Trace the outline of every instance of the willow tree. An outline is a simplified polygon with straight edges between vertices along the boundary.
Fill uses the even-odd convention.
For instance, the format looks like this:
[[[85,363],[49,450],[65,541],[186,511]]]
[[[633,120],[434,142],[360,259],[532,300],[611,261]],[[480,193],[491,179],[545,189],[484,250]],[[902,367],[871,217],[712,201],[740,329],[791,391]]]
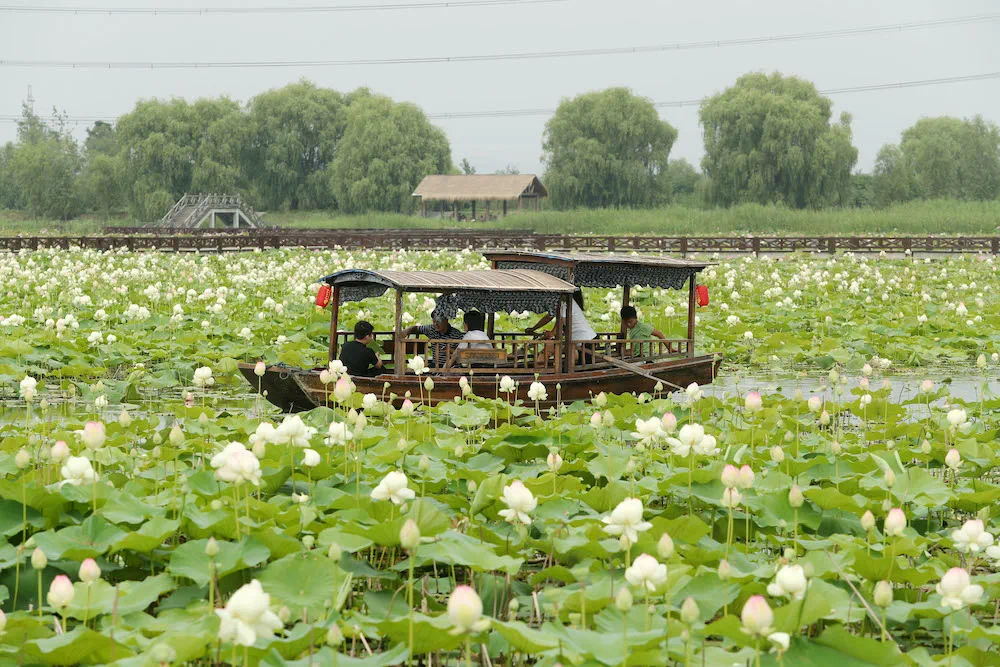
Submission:
[[[558,208],[581,207],[634,207],[651,206],[666,201],[669,196],[669,184],[666,172],[670,152],[678,132],[668,123],[660,119],[652,102],[624,88],[612,88],[603,91],[588,93],[561,102],[552,118],[547,122],[543,142],[543,160],[546,165],[545,181],[553,206]]]
[[[411,213],[417,205],[411,193],[427,174],[449,173],[453,169],[449,143],[443,131],[431,124],[419,107],[409,103],[397,103],[387,97],[366,94],[356,96],[348,110],[346,128],[338,148],[332,171],[331,183],[340,209],[350,213],[373,211]]]
[[[715,203],[727,206],[740,203],[781,204],[796,208],[817,207],[846,203],[850,199],[851,173],[857,159],[857,149],[853,146],[849,114],[841,114],[839,122],[831,124],[831,101],[819,94],[812,83],[795,77],[774,74],[752,73],[740,77],[732,87],[702,102],[699,115],[704,131],[705,155],[702,162],[703,171],[712,181],[711,193]]]

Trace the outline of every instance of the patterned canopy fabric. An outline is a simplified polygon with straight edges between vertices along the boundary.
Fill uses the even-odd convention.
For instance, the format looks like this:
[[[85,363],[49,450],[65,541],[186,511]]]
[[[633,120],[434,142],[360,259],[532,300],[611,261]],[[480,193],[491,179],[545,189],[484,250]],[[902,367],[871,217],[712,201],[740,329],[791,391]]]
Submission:
[[[683,288],[685,283],[698,269],[690,267],[652,266],[622,264],[594,263],[580,262],[573,270],[573,280],[569,280],[570,267],[558,264],[536,263],[528,261],[499,261],[496,268],[506,270],[515,269],[539,271],[570,282],[582,287],[591,287],[612,288],[625,285],[677,289]]]

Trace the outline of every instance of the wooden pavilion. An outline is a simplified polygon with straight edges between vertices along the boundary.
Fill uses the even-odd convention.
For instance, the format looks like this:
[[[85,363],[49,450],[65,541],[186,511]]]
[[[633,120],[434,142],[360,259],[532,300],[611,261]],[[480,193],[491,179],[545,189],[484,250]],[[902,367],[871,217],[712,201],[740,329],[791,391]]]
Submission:
[[[466,203],[472,203],[472,218],[476,219],[476,210],[477,202],[485,202],[487,219],[491,216],[491,204],[499,202],[497,214],[508,215],[508,205],[516,202],[516,211],[527,209],[539,210],[541,199],[549,194],[537,176],[530,174],[476,175],[427,175],[414,191],[413,196],[420,197],[422,216],[427,217],[428,202],[447,202],[452,205],[456,219],[460,218],[460,212]]]

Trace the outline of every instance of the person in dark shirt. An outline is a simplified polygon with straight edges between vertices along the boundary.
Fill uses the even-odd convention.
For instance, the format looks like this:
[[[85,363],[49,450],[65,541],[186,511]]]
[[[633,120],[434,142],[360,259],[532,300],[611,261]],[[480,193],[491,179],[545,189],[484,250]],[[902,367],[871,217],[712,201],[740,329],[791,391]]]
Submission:
[[[383,364],[376,353],[366,346],[374,340],[373,327],[369,322],[363,320],[356,323],[354,329],[354,340],[344,344],[339,357],[347,369],[348,373],[352,376],[367,377],[373,377],[380,374]]]
[[[461,340],[464,336],[463,332],[450,324],[449,320],[440,313],[434,312],[432,316],[432,325],[416,325],[405,328],[402,333],[404,337],[409,337],[415,334],[420,335],[432,340]],[[447,348],[445,344],[438,343],[428,346],[429,357],[438,359],[442,365],[447,358]]]

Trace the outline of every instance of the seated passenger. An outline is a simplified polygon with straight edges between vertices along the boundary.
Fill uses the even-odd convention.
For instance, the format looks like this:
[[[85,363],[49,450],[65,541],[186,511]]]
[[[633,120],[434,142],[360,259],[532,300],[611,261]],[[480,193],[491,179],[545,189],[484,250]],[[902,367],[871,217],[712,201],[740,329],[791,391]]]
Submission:
[[[383,364],[378,355],[372,350],[366,346],[374,340],[373,327],[369,322],[362,320],[356,323],[354,329],[354,340],[344,344],[341,350],[339,358],[351,376],[366,377],[374,377],[380,374]]]
[[[462,350],[469,349],[493,349],[493,345],[484,330],[485,326],[485,317],[480,311],[469,311],[464,314],[463,318],[463,322],[466,332],[462,338],[462,342],[457,345],[455,351],[445,366],[445,369],[451,368],[457,361]],[[474,341],[487,341],[485,342],[472,342]]]
[[[589,341],[594,340],[598,336],[587,320],[583,309],[584,305],[582,290],[578,289],[573,295],[572,308],[572,319],[571,338],[574,342]],[[552,314],[546,314],[534,325],[525,329],[525,333],[532,334],[553,319]],[[547,339],[558,338],[559,334],[553,328],[543,333],[543,337]],[[566,316],[565,305],[561,309],[564,320]]]
[[[432,315],[432,323],[428,325],[415,325],[405,328],[402,333],[405,338],[415,335],[421,335],[433,340],[459,340],[463,338],[463,332],[450,324],[448,318],[441,313],[435,311]],[[433,359],[438,359],[440,364],[446,359],[447,351],[447,345],[440,343],[428,345],[428,363]]]
[[[639,321],[636,309],[631,306],[623,306],[620,311],[621,320],[629,340],[648,340],[654,337],[663,340],[665,335],[648,323]],[[628,348],[630,356],[646,356],[650,355],[651,343],[642,344],[629,344]]]

